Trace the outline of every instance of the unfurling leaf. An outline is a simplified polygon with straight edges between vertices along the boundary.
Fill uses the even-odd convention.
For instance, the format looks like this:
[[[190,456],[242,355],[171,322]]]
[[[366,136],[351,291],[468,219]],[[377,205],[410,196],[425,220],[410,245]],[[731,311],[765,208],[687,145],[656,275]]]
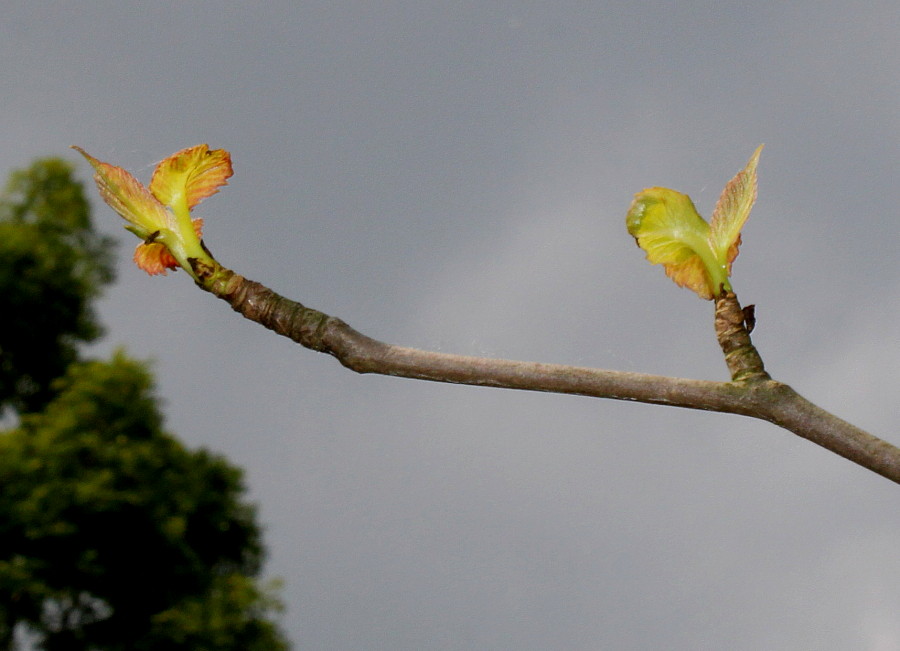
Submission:
[[[646,251],[648,260],[653,264],[662,264],[667,274],[680,286],[687,287],[707,299],[709,283],[703,256],[709,257],[708,244],[709,225],[698,214],[690,198],[686,195],[666,188],[655,187],[644,190],[636,195],[627,217],[628,232],[636,238],[638,245]]]
[[[710,300],[725,290],[731,291],[729,279],[732,262],[737,256],[741,239],[740,233],[755,200],[757,191],[757,165],[762,148],[761,144],[751,157],[746,167],[727,184],[717,204],[710,225],[699,216],[689,196],[669,189],[657,187],[646,189],[636,194],[626,218],[627,228],[652,264],[662,264],[667,275],[679,285],[690,289],[704,299]]]
[[[132,231],[140,237],[145,238],[157,230],[174,226],[174,221],[163,204],[126,170],[98,160],[79,147],[72,147],[84,156],[95,170],[94,178],[102,199],[118,214],[132,225]]]
[[[153,173],[150,184],[150,191],[164,204],[173,206],[183,199],[186,203],[188,209],[192,209],[202,200],[218,192],[220,186],[227,185],[227,180],[233,173],[229,154],[224,149],[210,151],[206,143],[182,150],[161,161]]]
[[[80,148],[73,147],[87,159],[95,170],[95,180],[103,200],[130,224],[125,227],[145,241],[135,250],[134,262],[150,275],[165,274],[167,269],[183,268],[194,276],[190,260],[197,259],[212,262],[211,256],[200,241],[202,220],[190,216],[190,210],[205,198],[215,194],[233,173],[229,153],[222,149],[210,151],[206,143],[179,151],[160,162],[154,172],[148,189],[123,169],[95,159]]]
[[[737,256],[741,240],[741,230],[748,217],[757,197],[757,165],[763,147],[761,144],[752,155],[745,168],[733,177],[725,187],[717,203],[711,219],[711,239],[717,249],[726,252],[725,258],[729,275],[731,264]]]

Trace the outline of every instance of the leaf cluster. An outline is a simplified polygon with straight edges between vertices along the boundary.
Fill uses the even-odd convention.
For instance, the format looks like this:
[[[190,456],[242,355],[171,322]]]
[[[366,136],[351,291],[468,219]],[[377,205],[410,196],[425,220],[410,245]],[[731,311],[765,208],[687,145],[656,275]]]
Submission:
[[[636,194],[626,218],[627,229],[653,264],[662,264],[667,275],[678,285],[690,289],[703,299],[711,300],[732,288],[729,280],[732,264],[739,252],[742,230],[757,196],[757,167],[762,148],[761,144],[753,154],[744,169],[732,178],[723,190],[709,224],[700,216],[688,195],[667,188],[655,187],[646,189]]]

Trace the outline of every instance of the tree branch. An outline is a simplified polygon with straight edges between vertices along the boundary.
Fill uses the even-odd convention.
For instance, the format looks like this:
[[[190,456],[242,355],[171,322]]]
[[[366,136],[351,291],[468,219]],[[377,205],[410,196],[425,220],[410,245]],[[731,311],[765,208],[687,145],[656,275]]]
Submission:
[[[247,318],[310,349],[330,354],[352,371],[442,382],[589,396],[736,414],[767,420],[817,444],[895,482],[900,484],[900,449],[815,406],[786,385],[771,379],[750,339],[744,313],[733,293],[724,293],[716,299],[716,332],[734,381],[715,382],[561,365],[474,357],[419,350],[387,344],[360,333],[341,320],[288,299],[221,266],[190,259],[199,287],[228,302],[233,309]]]

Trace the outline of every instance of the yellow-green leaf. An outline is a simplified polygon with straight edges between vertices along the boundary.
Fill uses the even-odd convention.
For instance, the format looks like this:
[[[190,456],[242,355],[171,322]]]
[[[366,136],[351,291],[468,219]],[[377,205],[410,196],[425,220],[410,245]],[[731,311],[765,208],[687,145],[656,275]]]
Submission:
[[[72,147],[83,155],[95,170],[94,178],[101,196],[106,203],[123,218],[132,224],[134,232],[143,239],[158,230],[171,227],[172,223],[171,216],[166,209],[146,188],[124,169],[98,160],[79,147]]]
[[[724,290],[731,290],[730,282],[731,264],[738,254],[741,238],[741,230],[755,201],[757,192],[757,167],[762,144],[751,157],[745,168],[728,183],[720,196],[710,225],[698,214],[690,198],[686,195],[669,189],[657,187],[647,189],[635,195],[626,219],[628,230],[653,264],[662,264],[667,274],[679,285],[690,289],[705,299],[712,299]]]
[[[732,178],[725,187],[716,205],[710,224],[710,239],[716,251],[717,257],[727,265],[729,273],[731,264],[738,255],[741,238],[741,230],[749,215],[757,196],[757,166],[763,145],[760,145],[752,155],[745,168]]]
[[[227,184],[227,180],[233,173],[229,152],[222,149],[210,151],[207,144],[202,144],[179,151],[160,162],[153,174],[150,184],[150,190],[158,200],[176,210],[190,210],[205,198],[217,193],[220,187]]]
[[[679,285],[690,289],[706,300],[713,297],[707,265],[713,258],[709,243],[709,226],[697,212],[692,201],[687,195],[666,188],[652,187],[637,193],[630,207],[626,220],[629,233],[635,237],[638,244],[647,254],[647,259],[653,264],[662,264],[667,275]]]

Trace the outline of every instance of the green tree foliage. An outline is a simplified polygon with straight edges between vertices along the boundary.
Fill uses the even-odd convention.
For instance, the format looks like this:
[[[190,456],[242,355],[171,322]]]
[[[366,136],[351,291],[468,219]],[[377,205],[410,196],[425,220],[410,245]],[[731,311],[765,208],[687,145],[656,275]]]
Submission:
[[[5,306],[0,324],[0,405],[19,414],[17,426],[0,434],[0,651],[15,648],[15,632],[26,631],[33,642],[44,650],[244,650],[288,648],[271,618],[280,607],[272,587],[259,586],[263,550],[254,508],[246,502],[241,470],[206,450],[190,451],[164,429],[152,377],[145,365],[117,352],[110,361],[79,361],[78,343],[93,340],[101,333],[90,303],[112,278],[111,243],[93,231],[83,194],[67,163],[47,159],[14,174],[0,205],[0,293]]]
[[[29,169],[13,172],[0,201],[0,315],[0,410],[9,406],[20,411],[36,411],[52,397],[51,384],[77,357],[77,343],[93,341],[102,333],[90,303],[113,278],[112,240],[94,232],[82,185],[73,179],[71,165],[59,159],[37,160]]]
[[[181,649],[193,651],[200,649],[232,649],[244,651],[274,651],[287,648],[268,615],[269,611],[279,611],[283,608],[274,593],[280,585],[276,580],[261,589],[255,581],[238,572],[214,577],[211,589],[200,598],[186,599],[173,608],[154,616],[154,630],[140,649]]]
[[[0,535],[0,594],[8,624],[24,621],[47,638],[47,648],[78,648],[89,643],[99,648],[175,648],[175,642],[205,635],[227,637],[227,627],[253,629],[266,622],[245,612],[257,600],[247,577],[259,572],[262,544],[252,508],[240,500],[243,493],[241,472],[221,458],[204,451],[191,452],[162,430],[150,376],[142,365],[118,353],[110,362],[75,363],[56,384],[57,395],[42,413],[25,415],[20,426],[0,437]],[[247,648],[217,643],[209,648]],[[145,646],[148,638],[156,641],[152,647]]]

